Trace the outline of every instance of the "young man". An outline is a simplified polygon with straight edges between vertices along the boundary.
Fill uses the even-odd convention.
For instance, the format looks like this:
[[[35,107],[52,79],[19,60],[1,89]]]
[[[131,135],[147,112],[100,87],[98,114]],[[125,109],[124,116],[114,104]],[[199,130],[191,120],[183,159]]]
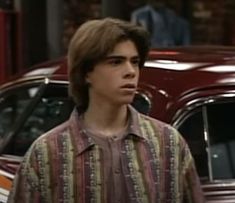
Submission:
[[[65,202],[71,203],[75,202],[86,203],[90,202],[111,203],[119,202],[124,203],[179,203],[184,201],[198,203],[203,202],[203,197],[193,160],[187,145],[183,139],[176,130],[168,125],[139,113],[129,105],[132,101],[138,84],[139,70],[143,65],[148,52],[149,44],[148,35],[144,29],[124,21],[108,18],[104,19],[88,21],[79,28],[72,39],[69,48],[68,57],[70,92],[77,105],[69,120],[36,140],[26,155],[15,180],[14,186],[8,202],[36,203]]]

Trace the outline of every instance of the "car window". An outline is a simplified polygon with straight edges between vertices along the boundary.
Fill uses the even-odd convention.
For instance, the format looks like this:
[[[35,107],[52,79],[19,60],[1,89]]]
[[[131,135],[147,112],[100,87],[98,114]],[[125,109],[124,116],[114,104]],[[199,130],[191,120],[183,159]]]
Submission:
[[[19,87],[5,92],[1,94],[0,95],[0,137],[3,139],[8,133],[12,128],[12,127],[15,122],[23,112],[31,100],[37,92],[39,88],[37,87],[39,86],[25,86],[23,87]]]
[[[202,110],[203,109],[199,108],[193,112],[184,122],[179,128],[179,132],[183,135],[187,142],[193,155],[199,175],[201,178],[208,179],[209,175],[208,170],[208,159],[206,149],[206,143],[204,137],[204,126],[203,119]]]
[[[235,103],[231,102],[232,103],[224,103],[208,105],[207,110],[208,120],[209,124],[210,146],[211,159],[212,169],[212,176],[217,179],[226,178],[235,178],[235,125],[233,116],[235,115]],[[220,168],[223,167],[223,170]]]
[[[68,96],[67,91],[67,86],[63,85],[53,84],[49,84],[46,88],[44,92],[37,103],[34,107],[32,112],[28,116],[26,121],[9,145],[12,145],[7,147],[11,149],[11,154],[18,155],[24,155],[27,150],[34,140],[38,138],[39,136],[68,119],[71,112],[74,107],[74,104]]]
[[[234,119],[232,118],[235,113],[235,102],[217,102],[219,103],[208,104],[196,109],[192,112],[190,114],[184,122],[179,126],[179,130],[185,138],[188,143],[196,162],[197,169],[199,174],[202,179],[210,179],[214,180],[225,179],[230,179],[235,178],[235,130]],[[203,116],[203,108],[206,113]],[[223,170],[220,168],[223,167]]]

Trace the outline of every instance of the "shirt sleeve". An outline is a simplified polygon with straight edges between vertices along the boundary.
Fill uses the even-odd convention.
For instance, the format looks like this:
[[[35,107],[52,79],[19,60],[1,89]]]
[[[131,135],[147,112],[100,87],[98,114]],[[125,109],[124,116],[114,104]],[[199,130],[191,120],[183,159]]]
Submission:
[[[184,195],[184,202],[191,203],[204,203],[205,201],[204,195],[202,190],[200,181],[195,165],[194,160],[189,149],[188,145],[185,142],[183,152],[183,171],[182,169],[183,175],[183,179],[184,183],[183,187]]]
[[[9,197],[7,202],[10,203],[30,203],[35,202],[33,203],[38,203],[40,202],[39,181],[38,175],[36,170],[37,166],[37,162],[35,154],[33,150],[33,148],[31,148],[26,154],[15,176],[13,184],[13,188],[11,189]]]

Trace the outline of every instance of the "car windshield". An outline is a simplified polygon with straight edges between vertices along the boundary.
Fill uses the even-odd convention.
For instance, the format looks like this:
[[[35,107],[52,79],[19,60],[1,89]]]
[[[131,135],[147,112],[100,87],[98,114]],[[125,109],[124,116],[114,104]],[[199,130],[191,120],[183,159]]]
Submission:
[[[35,86],[26,88],[17,88],[17,91],[13,90],[10,90],[5,93],[2,93],[0,96],[0,138],[3,139],[11,131],[13,126],[20,118],[22,114],[23,113],[30,102],[34,97],[37,93],[39,89],[39,85]]]
[[[1,120],[0,124],[1,130],[1,140],[7,141],[7,145],[5,144],[3,153],[11,154],[16,155],[24,155],[27,150],[34,140],[44,133],[50,129],[66,120],[71,112],[74,106],[67,94],[67,86],[63,85],[53,84],[36,84],[29,86],[24,86],[20,88],[13,91],[9,91],[6,95],[2,96],[2,105],[0,116]]]

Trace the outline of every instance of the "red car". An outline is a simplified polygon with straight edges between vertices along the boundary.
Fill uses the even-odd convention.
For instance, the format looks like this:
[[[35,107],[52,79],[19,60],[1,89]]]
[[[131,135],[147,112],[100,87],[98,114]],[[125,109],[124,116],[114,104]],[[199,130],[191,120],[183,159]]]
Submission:
[[[226,47],[180,47],[166,49],[152,50],[149,54],[149,58],[141,72],[140,82],[133,106],[144,113],[173,125],[180,131],[187,141],[195,159],[198,172],[200,176],[207,202],[220,203],[228,203],[235,202],[235,126],[233,116],[235,112],[235,49]],[[12,179],[19,162],[32,142],[43,133],[67,119],[74,105],[67,93],[68,82],[67,77],[66,58],[57,61],[41,64],[22,74],[10,82],[0,87],[0,170],[0,177],[8,175],[8,179]]]

